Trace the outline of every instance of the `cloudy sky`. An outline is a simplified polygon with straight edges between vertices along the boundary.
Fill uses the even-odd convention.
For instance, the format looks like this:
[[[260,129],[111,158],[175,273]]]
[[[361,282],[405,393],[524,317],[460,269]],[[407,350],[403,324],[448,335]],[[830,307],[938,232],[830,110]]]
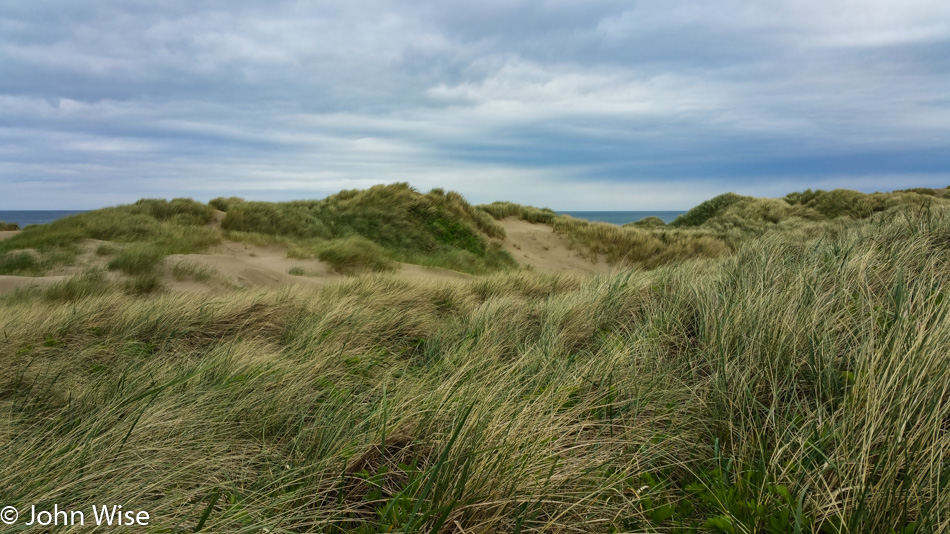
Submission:
[[[406,180],[422,191],[436,186],[459,191],[475,203],[503,199],[561,209],[682,209],[725,191],[773,197],[797,189],[843,187],[868,191],[950,184],[950,3],[945,0],[788,0],[650,1],[628,0],[335,1],[139,0],[31,0],[0,3],[0,209],[88,209],[151,197],[185,196],[203,200],[222,195],[264,200],[319,198],[342,189]]]

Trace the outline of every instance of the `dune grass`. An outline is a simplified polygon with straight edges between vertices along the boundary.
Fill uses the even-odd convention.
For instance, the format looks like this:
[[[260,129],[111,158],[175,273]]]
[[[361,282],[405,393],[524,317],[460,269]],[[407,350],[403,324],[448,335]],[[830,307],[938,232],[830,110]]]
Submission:
[[[947,363],[950,211],[934,205],[929,209],[891,210],[805,240],[774,231],[750,239],[733,254],[706,261],[677,262],[646,271],[586,278],[517,271],[440,284],[413,282],[391,274],[368,274],[306,293],[282,291],[225,291],[210,296],[178,293],[141,296],[94,273],[45,290],[0,298],[4,341],[0,346],[0,502],[79,508],[104,501],[151,512],[154,531],[263,532],[789,532],[866,533],[942,532],[950,527],[950,367]]]
[[[29,226],[14,236],[0,242],[0,274],[23,274],[40,275],[57,266],[74,264],[79,253],[79,246],[84,240],[93,239],[126,243],[137,243],[138,251],[148,248],[163,256],[168,254],[200,252],[221,241],[221,233],[205,226],[212,216],[212,208],[189,199],[175,199],[171,201],[156,199],[143,199],[133,204],[88,212],[67,217],[48,224]],[[29,269],[12,269],[7,266],[8,262],[23,261],[23,253],[33,254],[36,266]],[[111,246],[100,246],[97,255],[112,255],[116,249]]]
[[[0,221],[0,231],[13,231],[20,230],[19,224],[14,223],[9,223],[4,221]]]
[[[246,201],[236,197],[214,199],[207,205],[188,199],[143,199],[133,204],[98,210],[27,228],[11,239],[0,241],[0,274],[43,275],[56,266],[75,264],[83,240],[94,239],[116,243],[99,245],[95,252],[99,256],[113,256],[108,268],[136,276],[152,272],[167,254],[199,253],[227,239],[287,247],[293,257],[319,257],[342,273],[391,270],[397,261],[448,268],[471,273],[484,273],[514,268],[516,263],[497,241],[505,232],[489,214],[468,204],[459,194],[436,189],[423,195],[404,183],[359,190],[345,191],[322,200],[275,203]],[[211,224],[214,208],[226,212],[220,229]]]
[[[246,202],[236,199],[215,199],[217,207],[228,213],[221,226],[232,238],[243,239],[254,233],[272,237],[290,246],[294,257],[320,257],[342,272],[391,269],[392,262],[403,262],[442,267],[473,273],[483,273],[514,268],[515,262],[492,238],[504,238],[504,230],[489,214],[472,206],[458,194],[437,189],[421,194],[405,183],[377,186],[364,190],[347,190],[321,200],[278,203]]]
[[[516,217],[529,222],[549,224],[557,232],[567,237],[576,251],[594,261],[604,260],[615,265],[650,269],[688,259],[709,259],[732,253],[748,241],[770,233],[779,233],[792,240],[811,239],[843,228],[854,222],[888,210],[926,209],[950,204],[924,188],[918,188],[885,193],[868,194],[844,189],[795,192],[781,199],[757,198],[728,193],[713,198],[698,205],[668,224],[654,217],[619,227],[612,224],[575,219],[546,209],[540,209],[508,202],[498,202],[477,206],[497,219]]]

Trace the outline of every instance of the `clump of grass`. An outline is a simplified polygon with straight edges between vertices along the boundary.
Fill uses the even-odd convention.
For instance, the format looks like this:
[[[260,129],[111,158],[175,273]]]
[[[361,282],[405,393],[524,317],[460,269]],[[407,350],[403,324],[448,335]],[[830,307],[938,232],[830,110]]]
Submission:
[[[496,219],[502,219],[513,216],[532,223],[538,223],[551,224],[559,215],[549,208],[537,208],[529,206],[525,206],[510,202],[504,201],[497,201],[490,204],[482,205],[477,207],[486,212]]]
[[[82,299],[106,295],[113,290],[102,269],[89,269],[80,274],[52,284],[43,290],[43,298],[52,301],[76,301]]]
[[[37,258],[37,254],[31,251],[16,251],[3,253],[0,257],[0,274],[29,275],[39,275],[45,272],[45,268]]]
[[[165,284],[157,273],[147,271],[135,275],[124,281],[122,287],[127,294],[134,296],[146,295],[160,291],[165,288]]]
[[[199,282],[207,281],[211,279],[216,275],[216,271],[211,267],[190,261],[179,261],[173,266],[171,271],[174,278],[179,281],[190,279]]]
[[[677,217],[675,220],[670,223],[670,227],[680,227],[684,228],[701,226],[710,219],[721,213],[726,209],[736,203],[751,198],[731,193],[725,193],[706,201],[691,209],[686,213]]]
[[[329,241],[322,244],[316,251],[316,255],[319,259],[328,263],[334,271],[347,274],[351,274],[365,270],[372,271],[383,271],[395,269],[394,263],[387,258],[382,248],[373,242],[358,236],[353,236],[347,238]]]
[[[0,221],[0,231],[13,231],[20,230],[19,224],[15,223],[11,223]]]
[[[627,223],[623,225],[625,227],[632,226],[640,228],[645,228],[649,229],[656,228],[661,228],[667,225],[661,218],[654,216],[649,216],[635,222]]]
[[[108,263],[108,269],[121,271],[128,275],[140,275],[150,273],[160,264],[165,255],[162,250],[154,246],[145,244],[137,244],[126,247]]]
[[[209,206],[220,211],[227,212],[231,206],[245,202],[241,197],[217,197],[208,202]]]
[[[298,266],[294,266],[288,270],[288,274],[296,276],[302,276],[306,275],[306,272],[302,267]]]
[[[118,248],[112,245],[103,243],[96,248],[95,253],[96,255],[101,257],[106,256],[112,256],[118,254],[119,250]]]
[[[895,192],[907,192],[914,193],[922,195],[931,196],[936,196],[936,191],[931,188],[909,188],[905,189],[895,190]]]

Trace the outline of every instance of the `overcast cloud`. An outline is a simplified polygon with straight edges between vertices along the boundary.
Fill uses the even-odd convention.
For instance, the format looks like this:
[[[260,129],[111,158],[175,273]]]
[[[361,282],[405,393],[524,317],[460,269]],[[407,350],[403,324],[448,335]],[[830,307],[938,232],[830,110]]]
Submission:
[[[138,198],[187,196],[202,200],[222,195],[267,200],[322,197],[342,189],[405,180],[422,190],[436,187],[457,190],[476,203],[502,199],[562,209],[681,209],[725,191],[774,197],[799,189],[844,187],[868,191],[950,184],[950,3],[943,0],[653,1],[484,0],[480,2],[137,0],[33,0],[0,3],[0,209],[83,209],[133,201]]]

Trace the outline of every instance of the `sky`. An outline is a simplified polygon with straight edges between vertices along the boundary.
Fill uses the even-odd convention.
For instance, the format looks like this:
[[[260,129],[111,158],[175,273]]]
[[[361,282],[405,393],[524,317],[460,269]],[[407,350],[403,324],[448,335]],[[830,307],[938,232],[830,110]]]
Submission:
[[[653,0],[309,1],[171,0],[31,0],[0,3],[0,209],[90,209],[148,198],[239,196],[255,200],[319,199],[342,189],[365,188],[378,183],[408,182],[423,192],[435,187],[458,191],[474,203],[505,200],[562,210],[679,210],[726,191],[758,196],[781,196],[794,190],[845,188],[867,191],[950,186],[950,3],[945,0]]]

